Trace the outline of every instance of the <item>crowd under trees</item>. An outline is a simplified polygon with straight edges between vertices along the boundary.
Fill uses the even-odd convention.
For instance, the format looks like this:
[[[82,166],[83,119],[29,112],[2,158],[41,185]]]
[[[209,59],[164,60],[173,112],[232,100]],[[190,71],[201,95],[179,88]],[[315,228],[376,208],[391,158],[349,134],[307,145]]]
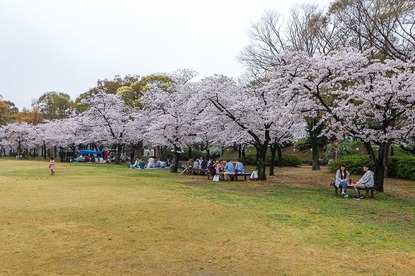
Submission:
[[[74,150],[80,145],[91,145],[117,148],[116,162],[120,161],[121,147],[127,145],[133,148],[164,146],[174,153],[173,172],[177,172],[177,165],[182,149],[199,144],[208,152],[213,145],[231,146],[236,144],[243,148],[248,145],[256,148],[259,179],[266,180],[265,155],[270,149],[274,157],[287,142],[292,142],[305,130],[313,147],[313,169],[319,169],[319,144],[337,140],[353,139],[362,141],[375,167],[375,185],[382,191],[389,149],[395,145],[413,147],[415,139],[415,2],[410,0],[335,0],[326,11],[311,3],[294,7],[288,20],[274,11],[267,11],[249,30],[250,42],[242,49],[239,59],[246,67],[246,74],[238,80],[222,75],[207,76],[195,82],[196,71],[184,69],[170,74],[156,74],[144,77],[129,75],[124,78],[118,76],[113,80],[98,81],[98,86],[81,95],[73,102],[66,93],[50,92],[43,94],[30,110],[25,109],[19,112],[12,102],[0,100],[0,144],[3,149],[12,148],[19,152],[36,148],[62,147]]]

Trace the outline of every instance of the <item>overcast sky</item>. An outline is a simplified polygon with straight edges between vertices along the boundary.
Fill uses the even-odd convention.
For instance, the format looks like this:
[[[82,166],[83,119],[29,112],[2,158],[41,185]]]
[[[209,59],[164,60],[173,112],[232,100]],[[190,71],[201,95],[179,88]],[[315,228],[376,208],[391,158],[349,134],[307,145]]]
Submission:
[[[304,3],[308,0],[211,0],[207,1],[189,0],[0,0],[0,93],[4,99],[14,102],[19,109],[23,107],[30,108],[32,100],[37,98],[46,92],[66,92],[73,99],[95,86],[98,79],[113,79],[115,75],[124,76],[128,74],[144,76],[154,73],[172,73],[177,70],[186,68],[196,70],[200,77],[221,74],[237,78],[243,73],[243,68],[236,58],[248,41],[247,32],[251,24],[258,20],[267,10],[275,10],[284,15],[288,14],[291,6],[297,3]],[[325,8],[333,0],[314,0],[314,2]]]

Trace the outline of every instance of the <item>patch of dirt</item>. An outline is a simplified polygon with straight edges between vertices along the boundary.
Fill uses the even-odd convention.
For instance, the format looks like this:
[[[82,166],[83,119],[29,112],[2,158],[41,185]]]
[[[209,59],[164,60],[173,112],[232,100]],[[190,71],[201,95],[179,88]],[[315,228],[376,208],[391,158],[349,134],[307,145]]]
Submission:
[[[334,176],[334,174],[328,171],[328,168],[323,166],[320,171],[313,171],[311,166],[301,166],[299,167],[293,167],[275,168],[275,176],[267,176],[267,181],[249,181],[227,182],[219,182],[215,184],[219,191],[226,192],[243,193],[243,194],[259,196],[268,196],[272,194],[274,190],[274,187],[283,185],[293,187],[318,186],[332,189],[329,185],[331,180]],[[388,179],[385,179],[384,187],[385,194],[390,196],[404,199],[415,200],[415,181],[402,180],[398,179]],[[203,186],[207,184],[213,184],[212,179],[207,180],[207,176],[191,175],[187,179],[183,184],[195,186]],[[360,179],[361,175],[352,175],[351,178],[356,180]]]

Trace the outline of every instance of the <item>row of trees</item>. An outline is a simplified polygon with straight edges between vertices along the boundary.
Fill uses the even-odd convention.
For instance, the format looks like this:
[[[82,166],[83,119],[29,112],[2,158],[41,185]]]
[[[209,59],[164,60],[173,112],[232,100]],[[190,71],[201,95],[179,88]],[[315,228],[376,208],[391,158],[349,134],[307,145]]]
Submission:
[[[62,92],[58,92],[54,91],[45,93],[38,98],[32,105],[31,109],[23,108],[20,112],[13,102],[5,100],[0,96],[0,125],[17,122],[24,122],[32,124],[38,124],[45,120],[61,119],[66,118],[76,112],[83,111],[83,108],[81,104],[82,100],[103,90],[106,94],[118,94],[122,96],[126,103],[132,106],[136,106],[141,96],[145,91],[149,89],[149,85],[168,86],[171,80],[168,76],[161,74],[151,74],[151,75],[140,77],[136,75],[127,75],[123,78],[118,75],[111,79],[98,80],[96,87],[90,89],[73,100],[71,99],[69,94]]]
[[[328,11],[324,11],[313,5],[304,5],[293,9],[290,20],[285,26],[276,12],[267,12],[257,23],[253,24],[250,33],[251,40],[241,53],[240,58],[248,70],[243,81],[237,82],[231,78],[220,75],[206,77],[199,81],[192,81],[196,73],[191,70],[183,70],[170,75],[153,75],[147,78],[129,77],[119,85],[108,85],[104,82],[79,97],[69,117],[48,121],[40,125],[10,124],[2,128],[2,147],[22,146],[23,138],[12,138],[13,127],[33,128],[32,132],[20,136],[28,137],[26,147],[38,145],[73,147],[79,144],[122,146],[127,144],[133,146],[166,146],[173,151],[175,164],[171,170],[176,171],[179,153],[184,148],[197,143],[207,151],[214,144],[228,145],[236,143],[243,147],[250,144],[257,149],[257,165],[260,179],[266,179],[265,168],[265,156],[269,148],[275,156],[286,142],[295,139],[306,128],[313,147],[313,169],[319,169],[318,144],[325,139],[357,139],[363,141],[369,155],[375,166],[376,184],[382,192],[389,147],[396,144],[412,145],[415,137],[414,128],[414,46],[415,2],[406,0],[393,1],[385,0],[338,0],[333,2]]]

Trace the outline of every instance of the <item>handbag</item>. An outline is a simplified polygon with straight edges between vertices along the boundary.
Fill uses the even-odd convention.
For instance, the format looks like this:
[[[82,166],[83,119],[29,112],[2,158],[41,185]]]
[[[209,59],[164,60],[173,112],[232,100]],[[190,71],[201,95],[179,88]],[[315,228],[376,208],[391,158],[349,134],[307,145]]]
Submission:
[[[213,181],[217,181],[216,182],[220,181],[220,178],[218,174],[215,174],[213,178]]]
[[[335,186],[335,178],[333,178],[330,183],[330,186]]]

